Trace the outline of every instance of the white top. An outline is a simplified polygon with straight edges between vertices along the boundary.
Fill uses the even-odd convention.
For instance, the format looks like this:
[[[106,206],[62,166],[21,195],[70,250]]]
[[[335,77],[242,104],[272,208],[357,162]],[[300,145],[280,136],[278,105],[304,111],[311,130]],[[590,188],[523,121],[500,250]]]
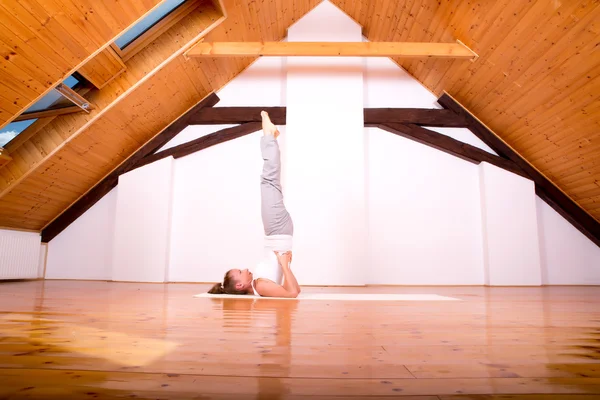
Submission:
[[[286,235],[265,236],[265,244],[263,258],[256,266],[253,276],[254,280],[258,279],[261,278],[270,280],[281,285],[283,281],[283,272],[280,266],[274,251],[283,252],[292,250],[292,236]],[[255,295],[258,295],[254,287],[254,281],[252,283],[253,290]]]

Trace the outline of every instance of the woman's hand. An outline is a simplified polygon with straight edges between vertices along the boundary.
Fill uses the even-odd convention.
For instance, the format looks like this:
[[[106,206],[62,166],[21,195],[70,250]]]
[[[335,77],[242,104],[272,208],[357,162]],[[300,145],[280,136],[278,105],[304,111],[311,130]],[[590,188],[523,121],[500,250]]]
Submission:
[[[276,255],[279,263],[282,267],[289,267],[292,257],[292,253],[293,252],[289,251],[288,252],[282,253],[275,252]]]

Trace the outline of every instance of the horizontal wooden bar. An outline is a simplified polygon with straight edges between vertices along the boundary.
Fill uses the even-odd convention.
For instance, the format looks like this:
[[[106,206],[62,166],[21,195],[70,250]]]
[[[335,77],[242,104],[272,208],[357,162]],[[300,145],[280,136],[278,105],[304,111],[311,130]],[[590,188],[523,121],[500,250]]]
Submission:
[[[190,122],[191,125],[204,124],[202,125],[225,124],[242,124],[252,122],[262,122],[260,113],[264,110],[268,113],[272,122],[277,125],[286,125],[286,107],[212,107],[201,110],[191,117]]]
[[[348,57],[392,57],[415,58],[433,58],[474,59],[478,55],[460,42],[454,43],[402,42],[200,42],[193,47],[185,54],[189,57],[227,57],[238,56],[242,57],[273,56],[325,56]]]
[[[364,125],[374,127],[380,124],[393,123],[403,123],[436,127],[467,127],[467,121],[450,110],[442,109],[410,108],[364,108]],[[260,112],[263,110],[268,112],[273,123],[277,125],[286,125],[286,107],[212,107],[203,109],[191,117],[190,124],[241,124],[261,121]]]
[[[68,107],[53,108],[41,111],[25,113],[20,115],[13,120],[13,122],[21,121],[26,120],[43,118],[47,117],[51,117],[78,112],[82,112],[82,109],[78,106],[66,106]]]
[[[440,109],[414,108],[364,108],[364,122],[365,126],[377,126],[381,124],[394,123],[413,124],[421,126],[442,127],[467,127],[467,121],[450,110]]]

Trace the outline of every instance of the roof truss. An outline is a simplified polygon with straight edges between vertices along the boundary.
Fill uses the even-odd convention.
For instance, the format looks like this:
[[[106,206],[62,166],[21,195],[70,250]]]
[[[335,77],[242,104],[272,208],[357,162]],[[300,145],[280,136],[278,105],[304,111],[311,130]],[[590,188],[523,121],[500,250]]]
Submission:
[[[364,108],[365,126],[373,126],[418,142],[476,164],[484,161],[534,181],[537,194],[598,246],[600,246],[600,224],[559,190],[546,178],[536,170],[457,102],[445,93],[437,101],[446,109]],[[42,242],[48,242],[67,227],[117,185],[119,176],[132,170],[169,156],[179,158],[218,144],[235,139],[260,130],[260,110],[268,111],[273,122],[278,125],[286,125],[286,107],[213,107],[220,99],[213,92],[149,141],[87,193],[78,200],[42,230]],[[158,153],[156,151],[167,143],[189,125],[200,124],[230,124],[236,123],[241,125],[224,129]],[[422,126],[450,126],[467,128],[500,155],[498,157],[478,148],[425,128]]]

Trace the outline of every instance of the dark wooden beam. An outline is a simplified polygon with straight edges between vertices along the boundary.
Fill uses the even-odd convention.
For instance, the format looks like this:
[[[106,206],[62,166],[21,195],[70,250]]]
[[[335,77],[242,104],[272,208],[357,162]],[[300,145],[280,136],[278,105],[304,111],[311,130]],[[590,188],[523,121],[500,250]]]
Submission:
[[[450,137],[413,124],[403,124],[390,123],[377,126],[381,129],[412,140],[473,163],[478,164],[484,161],[504,169],[522,176],[527,176],[511,161],[495,155],[471,145],[457,140]]]
[[[219,99],[217,95],[212,93],[181,117],[174,122],[159,134],[149,141],[130,157],[117,169],[119,174],[120,175],[134,169],[141,160],[148,155],[153,153],[163,146],[165,145],[190,124],[190,120],[198,113],[207,108],[211,108],[218,103]]]
[[[108,175],[92,189],[73,204],[45,227],[42,229],[42,242],[47,243],[64,230],[80,216],[108,193],[117,185],[119,176],[133,169],[138,162],[146,156],[154,152],[164,145],[189,125],[190,118],[196,113],[206,107],[212,107],[220,100],[216,94],[212,93],[205,98],[144,145]]]
[[[364,108],[364,120],[365,126],[375,126],[385,123],[399,123],[414,124],[422,126],[447,127],[466,127],[466,121],[451,110],[439,109],[407,108]],[[216,107],[204,109],[195,115],[189,124],[238,124],[261,121],[260,113],[263,109],[268,112],[272,121],[277,125],[286,125],[286,107]]]
[[[600,222],[595,219],[528,162],[489,129],[460,104],[445,92],[437,101],[445,108],[452,111],[466,120],[468,128],[491,148],[499,154],[514,162],[536,184],[536,193],[560,214],[597,245],[600,246]]]
[[[162,151],[158,153],[148,155],[135,166],[135,169],[167,157],[172,156],[177,159],[194,153],[212,146],[232,140],[244,136],[262,129],[262,124],[259,122],[251,122],[223,129],[191,141]]]
[[[394,123],[413,124],[421,126],[442,127],[466,127],[466,120],[450,110],[440,109],[410,108],[364,108],[364,122],[365,126],[372,127],[382,124]]]
[[[112,175],[107,177],[80,198],[46,227],[42,230],[41,239],[42,243],[47,243],[60,233],[101,199],[115,187],[117,186],[118,178]]]
[[[199,124],[207,125],[220,124],[242,124],[250,122],[261,122],[261,117],[260,112],[264,110],[269,113],[269,117],[275,125],[286,125],[286,107],[215,107],[213,108],[207,108],[202,110],[192,117],[190,125]]]

